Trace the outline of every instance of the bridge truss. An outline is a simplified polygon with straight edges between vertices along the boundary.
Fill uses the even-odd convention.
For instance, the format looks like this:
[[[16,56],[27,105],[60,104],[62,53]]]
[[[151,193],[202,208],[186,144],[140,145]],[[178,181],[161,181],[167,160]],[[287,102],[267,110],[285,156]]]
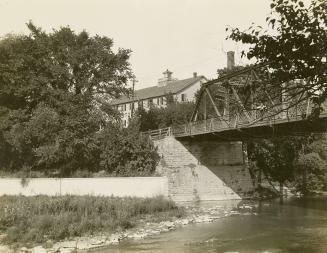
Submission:
[[[269,64],[260,64],[254,66],[248,67],[203,84],[197,95],[195,108],[189,123],[146,132],[151,138],[156,139],[171,135],[180,138],[201,135],[203,136],[209,133],[249,131],[251,129],[255,131],[264,129],[268,127],[273,128],[277,126],[282,126],[286,128],[300,122],[303,123],[316,111],[312,100],[314,92],[307,90],[304,80],[294,80],[287,83],[273,83],[270,77]],[[318,116],[324,119],[319,124],[324,126],[319,128],[318,133],[323,127],[323,132],[327,132],[327,113],[326,110]],[[312,129],[305,129],[304,132],[312,132]],[[298,123],[295,128],[300,125]]]
[[[312,95],[310,95],[303,80],[295,80],[288,83],[271,83],[269,64],[261,64],[254,66],[245,68],[241,70],[208,82],[202,85],[198,95],[196,105],[190,123],[178,126],[174,126],[170,131],[176,137],[188,136],[213,132],[219,132],[228,130],[243,129],[253,127],[281,124],[287,122],[302,121],[308,118],[312,114],[313,110]]]

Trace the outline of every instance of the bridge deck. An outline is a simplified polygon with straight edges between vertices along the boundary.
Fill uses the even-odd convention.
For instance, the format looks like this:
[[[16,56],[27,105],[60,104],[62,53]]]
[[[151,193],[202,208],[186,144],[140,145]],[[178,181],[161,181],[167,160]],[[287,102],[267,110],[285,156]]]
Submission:
[[[214,134],[219,137],[220,134],[222,138],[227,133],[234,138],[239,139],[240,131],[256,133],[258,134],[264,132],[260,130],[267,128],[277,128],[281,126],[285,129],[289,128],[288,130],[289,134],[296,134],[296,132],[327,132],[327,112],[320,114],[319,118],[309,122],[305,115],[297,115],[279,114],[268,117],[255,119],[250,122],[244,120],[236,119],[227,121],[220,118],[213,118],[211,119],[193,122],[177,126],[150,131],[143,133],[150,136],[153,139],[159,139],[168,136],[173,136],[177,138],[183,138],[201,136]],[[310,130],[308,127],[310,125]]]

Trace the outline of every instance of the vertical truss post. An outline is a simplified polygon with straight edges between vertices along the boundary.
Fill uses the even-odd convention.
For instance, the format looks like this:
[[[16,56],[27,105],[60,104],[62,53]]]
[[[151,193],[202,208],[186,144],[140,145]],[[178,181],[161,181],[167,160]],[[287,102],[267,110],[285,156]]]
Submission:
[[[207,93],[204,93],[203,95],[204,109],[203,107],[204,113],[204,120],[208,119],[207,118],[207,104],[206,97]]]
[[[310,112],[310,99],[308,96],[307,102],[306,115],[307,118]]]

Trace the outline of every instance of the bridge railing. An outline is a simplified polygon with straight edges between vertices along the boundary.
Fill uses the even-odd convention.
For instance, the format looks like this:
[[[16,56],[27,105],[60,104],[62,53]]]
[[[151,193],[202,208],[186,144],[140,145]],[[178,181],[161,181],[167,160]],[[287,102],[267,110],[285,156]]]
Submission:
[[[231,115],[225,115],[222,117],[212,118],[204,120],[191,122],[186,124],[143,132],[142,135],[148,136],[153,140],[157,140],[169,136],[173,136],[177,137],[204,134],[210,132],[217,132],[242,128],[277,124],[290,121],[302,120],[312,113],[312,103],[309,101],[305,101],[296,104],[284,103],[273,108],[254,109],[244,112],[238,112]]]
[[[163,138],[171,135],[171,128],[169,127],[165,128],[164,128],[142,132],[143,137],[144,136],[148,136],[150,139],[155,140],[161,139]]]
[[[310,102],[303,102],[295,105],[287,103],[277,106],[272,109],[258,109],[245,112],[239,112],[232,115],[226,115],[222,117],[218,118],[212,118],[204,120],[192,122],[190,123],[178,126],[173,126],[171,129],[171,135],[177,136],[182,136],[202,134],[209,132],[213,132],[229,130],[247,127],[251,127],[267,125],[272,125],[278,123],[297,120],[302,120],[306,118],[311,113],[312,109]]]

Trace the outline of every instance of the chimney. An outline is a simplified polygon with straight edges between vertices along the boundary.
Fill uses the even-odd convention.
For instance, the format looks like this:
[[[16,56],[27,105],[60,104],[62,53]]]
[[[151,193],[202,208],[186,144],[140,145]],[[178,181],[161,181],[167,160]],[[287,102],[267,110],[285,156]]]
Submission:
[[[197,72],[193,72],[193,78],[196,78],[197,76]]]
[[[164,79],[167,79],[165,80],[170,81],[172,78],[172,73],[174,72],[172,72],[167,69],[164,73],[163,71]]]
[[[235,66],[235,57],[234,59],[235,52],[233,51],[228,51],[227,54],[227,69],[230,70],[234,68]]]
[[[158,82],[158,86],[160,87],[164,86],[169,82],[176,80],[178,79],[172,78],[172,76],[173,72],[172,72],[167,69],[165,72],[163,72],[164,77],[159,79]]]

